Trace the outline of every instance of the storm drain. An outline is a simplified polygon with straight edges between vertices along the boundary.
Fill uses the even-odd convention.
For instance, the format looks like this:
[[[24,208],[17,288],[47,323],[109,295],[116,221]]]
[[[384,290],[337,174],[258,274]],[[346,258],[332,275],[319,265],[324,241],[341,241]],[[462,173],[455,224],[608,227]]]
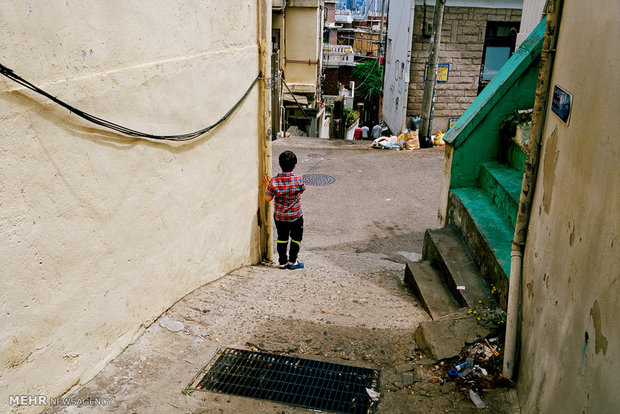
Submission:
[[[335,178],[329,175],[323,174],[306,174],[302,176],[306,185],[315,186],[324,186],[332,184],[337,180]]]
[[[196,377],[188,389],[204,390],[265,400],[308,408],[341,413],[373,413],[376,406],[369,394],[378,395],[380,371],[372,369],[337,364],[281,355],[227,348],[217,352],[211,361]]]

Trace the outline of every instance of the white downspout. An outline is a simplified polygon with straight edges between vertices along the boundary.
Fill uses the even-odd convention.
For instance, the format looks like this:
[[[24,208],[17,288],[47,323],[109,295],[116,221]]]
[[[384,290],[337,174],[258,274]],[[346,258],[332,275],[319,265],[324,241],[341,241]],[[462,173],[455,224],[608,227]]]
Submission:
[[[521,318],[520,310],[522,290],[523,258],[537,174],[548,99],[548,92],[560,23],[563,0],[547,0],[546,13],[547,18],[545,36],[541,53],[541,60],[532,118],[531,134],[529,141],[515,231],[512,246],[507,312],[506,330],[504,351],[503,376],[508,379],[513,380],[516,363],[519,327]]]

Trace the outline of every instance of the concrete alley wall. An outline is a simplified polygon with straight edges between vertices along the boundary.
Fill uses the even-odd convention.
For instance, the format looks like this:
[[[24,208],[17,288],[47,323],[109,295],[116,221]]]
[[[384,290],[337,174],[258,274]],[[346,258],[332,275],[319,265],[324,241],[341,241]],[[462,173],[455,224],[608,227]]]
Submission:
[[[518,387],[523,413],[616,413],[620,404],[620,325],[617,318],[620,313],[620,151],[618,144],[620,101],[620,52],[616,40],[620,35],[620,3],[615,0],[603,0],[594,6],[575,0],[565,0],[550,93],[556,85],[572,94],[572,106],[567,125],[552,110],[547,113],[543,138],[544,142],[524,258],[523,315],[521,338],[521,362],[518,375]]]
[[[42,395],[54,398],[88,381],[159,315],[188,292],[239,267],[259,260],[257,206],[259,198],[258,84],[229,120],[207,135],[184,145],[159,143],[127,138],[83,121],[46,99],[0,76],[0,412],[38,412],[42,407],[9,407],[9,395]],[[217,121],[238,101],[259,73],[257,38],[258,2],[209,0],[177,2],[128,0],[53,2],[15,0],[0,3],[0,62],[43,89],[85,111],[123,125],[154,134],[178,134],[198,130]]]

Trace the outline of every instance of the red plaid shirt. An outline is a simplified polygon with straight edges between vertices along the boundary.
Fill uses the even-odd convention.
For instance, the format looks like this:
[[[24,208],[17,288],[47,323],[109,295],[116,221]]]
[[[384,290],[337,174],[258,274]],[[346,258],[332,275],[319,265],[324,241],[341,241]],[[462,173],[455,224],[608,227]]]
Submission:
[[[275,210],[274,215],[275,219],[279,221],[292,222],[302,216],[302,212],[300,198],[301,193],[305,190],[305,183],[301,176],[288,172],[282,172],[271,179],[264,193],[273,197]]]

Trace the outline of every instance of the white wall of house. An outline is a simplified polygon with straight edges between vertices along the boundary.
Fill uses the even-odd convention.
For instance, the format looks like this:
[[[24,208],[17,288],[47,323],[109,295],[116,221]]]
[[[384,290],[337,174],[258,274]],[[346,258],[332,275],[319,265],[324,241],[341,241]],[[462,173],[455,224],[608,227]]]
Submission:
[[[577,0],[565,0],[551,84],[551,94],[556,84],[572,95],[572,106],[568,123],[564,123],[554,112],[548,110],[543,137],[544,141],[524,260],[523,313],[521,340],[521,361],[518,374],[518,387],[523,413],[616,413],[620,404],[620,325],[617,318],[620,313],[620,151],[618,144],[620,101],[620,49],[616,46],[620,34],[620,3],[616,0],[600,0],[595,7]]]
[[[523,8],[519,32],[516,41],[516,48],[518,48],[522,42],[526,39],[542,19],[543,10],[546,2],[546,0],[523,0]]]
[[[239,267],[258,261],[257,205],[259,198],[258,85],[228,121],[207,135],[183,145],[150,142],[121,136],[82,120],[44,98],[0,76],[0,356],[0,412],[37,412],[41,407],[8,407],[8,395],[25,394],[56,397],[87,382],[160,314],[188,292]],[[16,0],[0,4],[0,62],[44,89],[83,110],[109,120],[153,134],[176,134],[194,131],[215,122],[236,103],[259,73],[257,38],[257,2],[204,0],[183,2],[123,0],[66,2]]]
[[[301,1],[297,0],[288,4],[285,10],[285,69],[286,82],[293,92],[306,93],[316,93],[317,81],[322,55],[322,23],[323,15],[318,1]]]
[[[383,120],[394,134],[399,134],[406,128],[406,113],[408,101],[409,82],[410,78],[411,50],[415,5],[410,0],[391,0],[388,14],[388,20],[387,35],[385,43],[385,60],[384,91],[382,107]]]

